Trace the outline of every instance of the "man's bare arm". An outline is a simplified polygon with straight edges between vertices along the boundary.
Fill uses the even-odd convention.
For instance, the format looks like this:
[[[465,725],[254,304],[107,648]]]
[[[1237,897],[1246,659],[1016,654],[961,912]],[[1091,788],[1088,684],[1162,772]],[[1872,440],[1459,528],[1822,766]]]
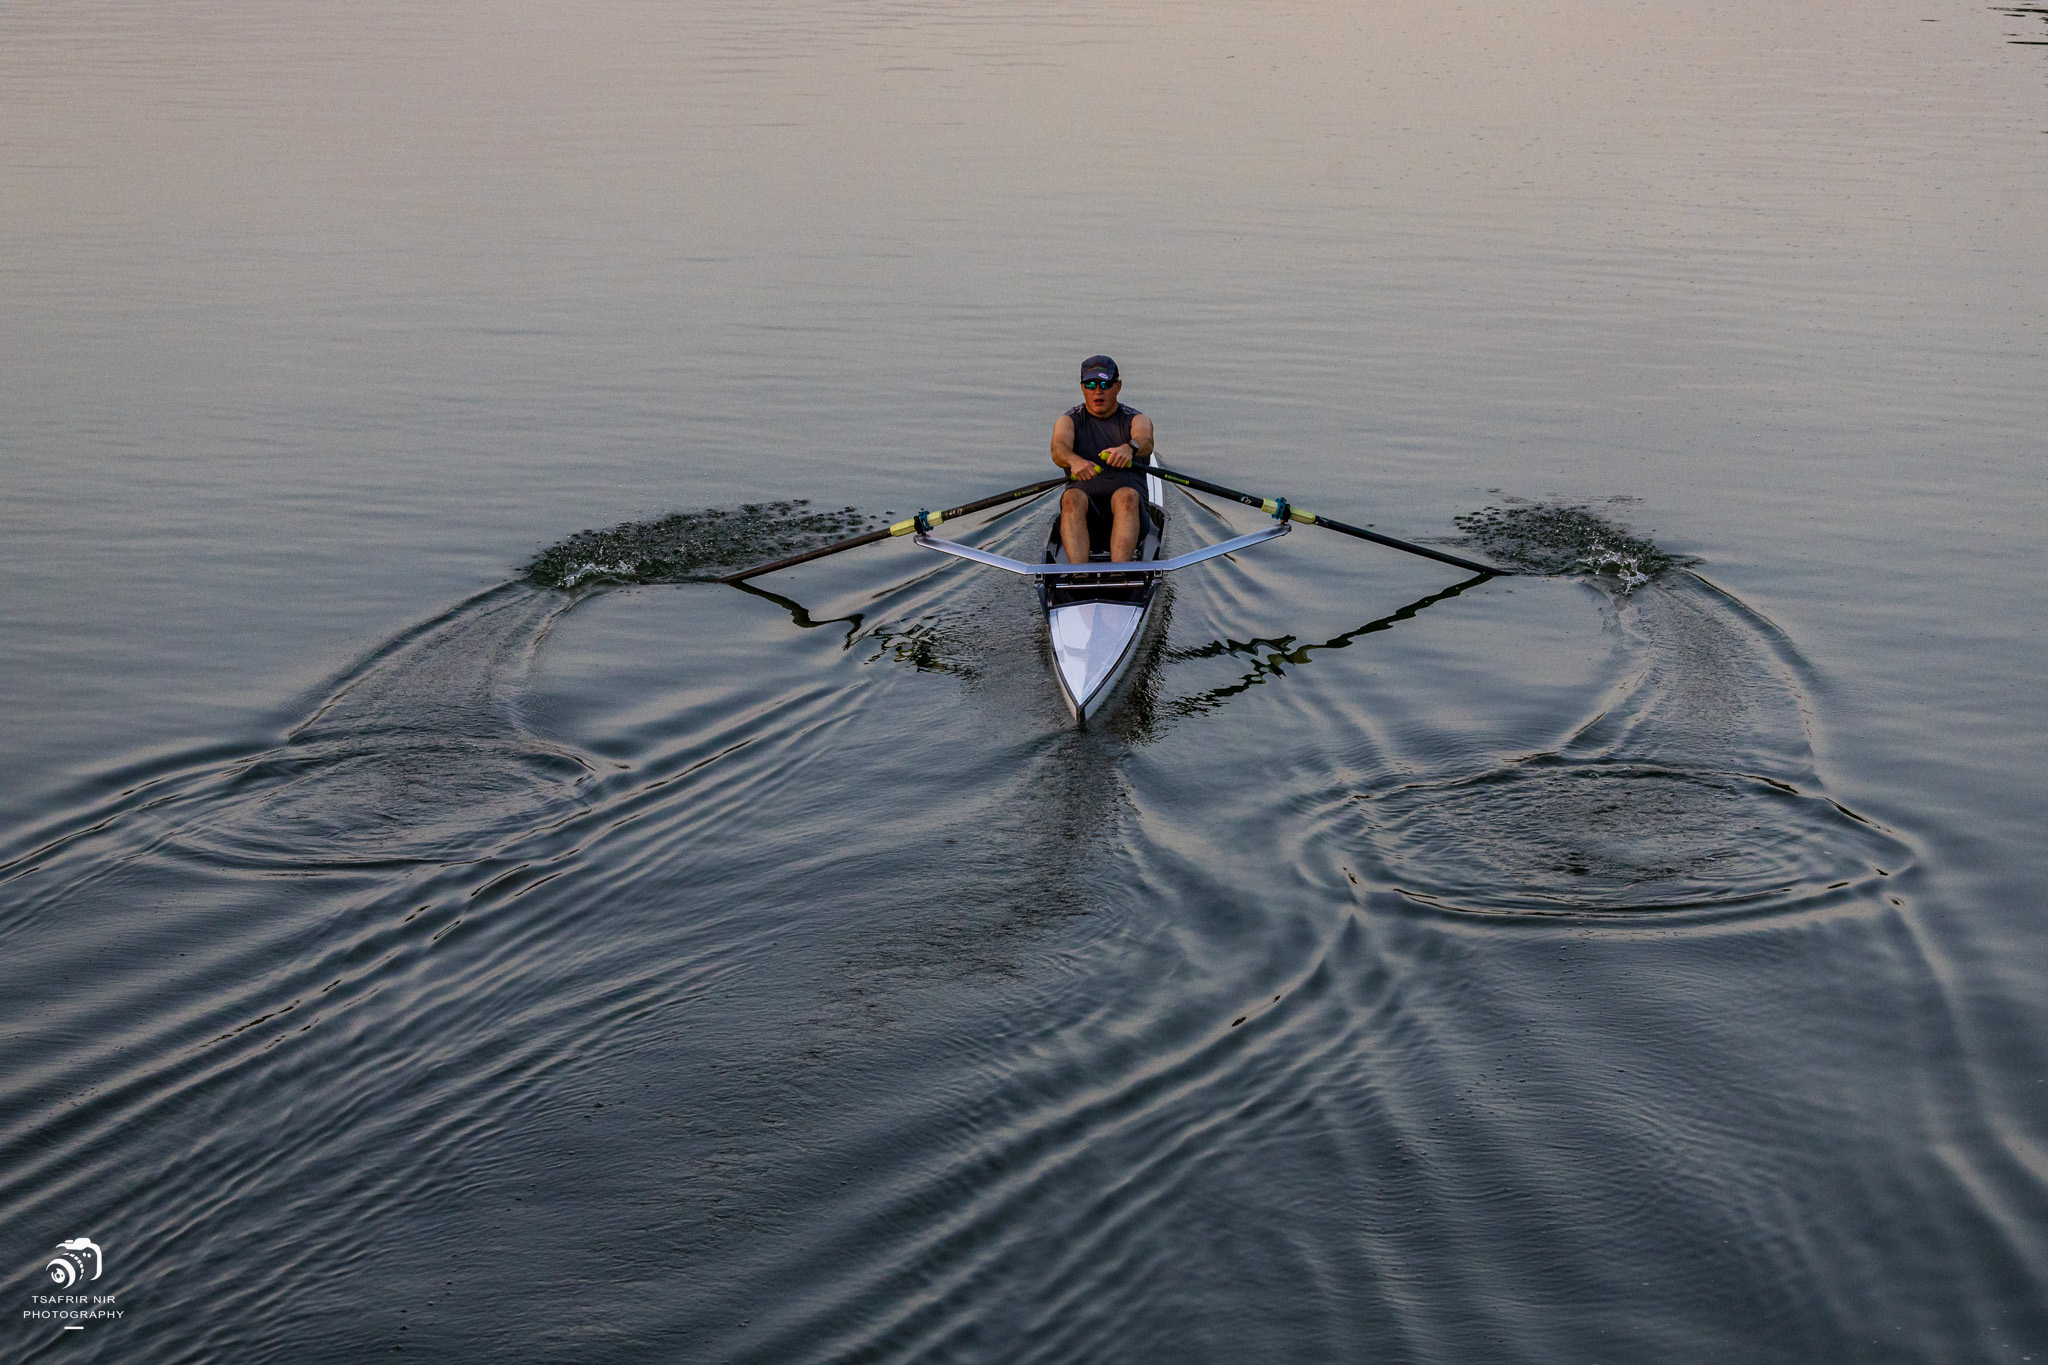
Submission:
[[[1054,463],[1070,475],[1084,476],[1093,469],[1093,462],[1077,455],[1073,449],[1074,425],[1070,416],[1062,414],[1056,421],[1051,444],[1051,457]]]
[[[1099,462],[1119,468],[1131,466],[1136,458],[1149,457],[1154,447],[1154,428],[1150,418],[1138,413],[1132,420],[1132,439],[1125,444],[1103,450],[1092,460],[1076,455],[1073,449],[1074,426],[1071,418],[1063,413],[1056,421],[1051,447],[1053,462],[1077,477],[1089,477]]]
[[[1131,440],[1121,445],[1101,451],[1096,458],[1117,468],[1131,467],[1137,458],[1149,455],[1154,446],[1152,421],[1143,414],[1136,414],[1133,419]]]
[[[1154,448],[1154,427],[1150,418],[1141,413],[1134,417],[1132,425],[1132,438],[1129,444],[1134,458],[1140,457],[1149,458]]]

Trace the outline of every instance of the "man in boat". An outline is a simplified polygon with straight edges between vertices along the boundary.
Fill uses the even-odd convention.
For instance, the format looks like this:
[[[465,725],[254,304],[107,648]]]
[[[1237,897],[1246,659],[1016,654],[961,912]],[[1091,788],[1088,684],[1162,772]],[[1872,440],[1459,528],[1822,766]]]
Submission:
[[[1121,380],[1116,362],[1104,354],[1085,359],[1080,370],[1084,401],[1057,418],[1051,444],[1051,459],[1076,481],[1062,493],[1060,535],[1069,563],[1088,563],[1090,540],[1088,521],[1091,507],[1111,523],[1110,558],[1114,563],[1133,560],[1141,531],[1141,498],[1145,478],[1139,466],[1148,461],[1155,445],[1152,420],[1120,402]]]

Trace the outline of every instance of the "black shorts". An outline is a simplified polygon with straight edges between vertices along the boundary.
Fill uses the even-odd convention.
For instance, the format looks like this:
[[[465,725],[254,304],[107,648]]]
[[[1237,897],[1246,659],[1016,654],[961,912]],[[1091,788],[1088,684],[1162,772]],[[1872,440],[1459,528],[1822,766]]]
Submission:
[[[1110,497],[1117,489],[1127,487],[1135,489],[1142,500],[1145,494],[1145,474],[1143,465],[1127,468],[1105,467],[1102,473],[1090,478],[1074,482],[1071,486],[1087,494],[1094,509],[1106,517],[1110,514]]]

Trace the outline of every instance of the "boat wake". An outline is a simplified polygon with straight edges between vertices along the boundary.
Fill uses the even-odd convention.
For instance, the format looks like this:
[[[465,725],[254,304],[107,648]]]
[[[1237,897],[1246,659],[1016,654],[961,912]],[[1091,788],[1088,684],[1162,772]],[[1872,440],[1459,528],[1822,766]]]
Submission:
[[[1789,640],[1768,621],[1693,572],[1676,568],[1650,583],[1607,580],[1622,676],[1562,742],[1479,771],[1436,775],[1355,794],[1353,805],[1370,836],[1376,874],[1415,905],[1461,914],[1635,919],[1648,915],[1694,919],[1809,912],[1880,899],[1884,881],[1914,862],[1905,840],[1828,795],[1814,766],[1806,667]]]
[[[1528,577],[1457,582],[1363,625],[1310,644],[1293,635],[1171,644],[1162,653],[1166,684],[1136,698],[1151,740],[1168,726],[1205,726],[1227,708],[1238,723],[1269,731],[1284,723],[1240,714],[1247,704],[1317,712],[1338,749],[1346,722],[1359,728],[1349,778],[1318,757],[1297,773],[1289,800],[1324,810],[1299,837],[1390,907],[1463,917],[1670,923],[1811,912],[1878,901],[1915,855],[1903,838],[1830,796],[1813,760],[1811,670],[1779,627],[1700,575],[1687,561],[1586,506],[1527,504],[1459,517],[1469,543]],[[1216,594],[1183,595],[1179,624],[1238,609]],[[1187,689],[1185,681],[1232,661],[1247,670],[1218,685]],[[1569,683],[1552,679],[1580,651],[1596,662]],[[1443,697],[1471,692],[1461,733]],[[1597,634],[1587,638],[1587,602],[1597,608]],[[1452,623],[1440,605],[1463,598]]]
[[[219,868],[301,875],[322,870],[461,859],[505,827],[526,828],[571,804],[575,785],[592,770],[581,754],[536,737],[521,719],[518,681],[551,624],[575,599],[513,583],[486,591],[382,644],[345,673],[315,710],[273,745],[233,752],[151,760],[101,782],[119,793],[90,809],[75,833],[47,833],[0,865],[0,876],[48,875],[54,867],[85,854],[107,867],[136,859],[178,858]]]
[[[1764,917],[1856,941],[1914,866],[1906,842],[1830,798],[1813,762],[1807,666],[1772,624],[1680,566],[1635,584],[1582,567],[1530,579],[1414,580],[1364,624],[1305,643],[1260,623],[1300,612],[1320,580],[1279,557],[1220,559],[1161,592],[1159,633],[1101,727],[1077,731],[1060,702],[1030,591],[1015,578],[908,551],[812,611],[768,589],[550,592],[519,581],[477,595],[373,650],[267,737],[129,764],[71,803],[74,815],[0,855],[0,997],[14,1007],[25,1065],[0,1093],[0,1224],[118,1227],[158,1275],[228,1325],[206,1358],[296,1360],[313,1340],[365,1354],[407,1324],[357,1321],[357,1302],[420,1304],[414,1286],[436,1283],[518,1345],[543,1340],[570,1285],[596,1325],[647,1308],[641,1275],[596,1282],[550,1268],[607,1263],[619,1229],[693,1294],[663,1302],[648,1331],[681,1351],[731,1360],[926,1359],[968,1340],[1047,1342],[1038,1359],[1103,1359],[1133,1337],[1306,1359],[1366,1340],[1397,1356],[1409,1277],[1481,1271],[1469,1318],[1561,1235],[1596,1243],[1698,1165],[1672,1135],[1710,1131],[1716,1109],[1645,1108],[1617,1065],[1645,1028],[1596,974],[1636,983],[1658,946],[1705,924],[1744,986],[1787,957]],[[1694,1186],[1687,1245],[1720,1248],[1732,1276],[1760,1262],[1750,1193]],[[1223,1305],[1250,1274],[1284,1314],[1199,1321],[1155,1292],[1165,1247],[1176,1279]],[[1592,1153],[1573,1190],[1627,1162],[1635,1177],[1602,1200],[1558,1201],[1550,1153]],[[1774,1059],[1713,1045],[1686,1067],[1746,1085]],[[1043,544],[1044,508],[974,528],[999,550]],[[1312,607],[1326,616],[1385,586],[1372,564]],[[1516,1225],[1458,1222],[1478,1189]],[[221,1239],[272,1249],[260,1263],[219,1261]],[[1843,980],[1860,983],[1873,960],[1845,950]],[[517,1286],[474,1311],[469,1285]],[[309,1284],[348,1290],[309,1308]]]

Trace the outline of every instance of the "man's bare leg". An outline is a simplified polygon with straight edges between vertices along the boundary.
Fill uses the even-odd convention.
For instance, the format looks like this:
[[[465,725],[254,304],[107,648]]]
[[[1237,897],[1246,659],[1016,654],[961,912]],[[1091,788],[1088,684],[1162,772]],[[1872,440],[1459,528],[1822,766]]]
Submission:
[[[1090,538],[1087,523],[1089,500],[1087,494],[1078,489],[1070,488],[1063,493],[1061,504],[1060,532],[1062,544],[1066,552],[1068,562],[1072,564],[1086,564],[1089,560]]]
[[[1113,562],[1129,562],[1134,558],[1141,523],[1140,496],[1136,489],[1126,487],[1115,490],[1111,498],[1112,519],[1111,558]]]

